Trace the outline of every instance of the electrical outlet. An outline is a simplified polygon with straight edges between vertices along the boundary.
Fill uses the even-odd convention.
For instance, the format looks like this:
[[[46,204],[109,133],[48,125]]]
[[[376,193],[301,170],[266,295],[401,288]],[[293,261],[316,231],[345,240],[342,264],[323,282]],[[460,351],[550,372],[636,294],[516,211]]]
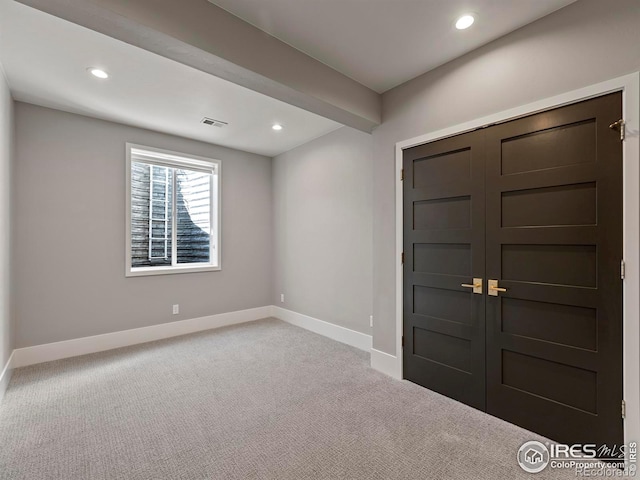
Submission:
[[[281,303],[284,303],[285,301],[283,292],[280,296],[280,299]]]
[[[369,319],[370,321],[370,327],[373,327],[373,315],[370,315]]]
[[[173,315],[175,315],[179,314],[179,304],[174,304],[173,307]]]

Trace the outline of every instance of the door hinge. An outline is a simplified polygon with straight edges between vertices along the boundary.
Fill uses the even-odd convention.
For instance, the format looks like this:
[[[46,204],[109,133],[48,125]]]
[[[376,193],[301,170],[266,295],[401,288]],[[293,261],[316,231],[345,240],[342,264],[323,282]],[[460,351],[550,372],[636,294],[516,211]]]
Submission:
[[[626,270],[625,265],[625,261],[623,260],[621,260],[621,279],[624,280],[625,278]]]
[[[401,264],[404,264],[405,260],[405,255],[403,251],[401,254]]]
[[[401,346],[404,347],[404,336],[402,336],[401,339]]]
[[[626,124],[623,118],[609,125],[610,130],[611,129],[618,130],[620,131],[620,139],[622,142],[625,138],[626,130]]]
[[[626,402],[623,400],[622,399],[621,406],[621,415],[624,420],[626,417]]]
[[[401,171],[400,180],[403,181],[404,179],[404,169],[401,169]]]

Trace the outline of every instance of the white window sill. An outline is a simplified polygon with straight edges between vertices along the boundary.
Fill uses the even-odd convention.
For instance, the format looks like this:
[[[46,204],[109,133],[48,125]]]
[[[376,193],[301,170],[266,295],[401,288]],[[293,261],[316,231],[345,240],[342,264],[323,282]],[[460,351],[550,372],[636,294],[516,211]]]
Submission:
[[[211,265],[212,264],[196,265],[192,264],[190,265],[179,266],[171,267],[173,266],[161,267],[145,267],[131,268],[126,271],[126,277],[135,277],[143,276],[164,275],[194,273],[216,271],[220,271],[222,267]]]

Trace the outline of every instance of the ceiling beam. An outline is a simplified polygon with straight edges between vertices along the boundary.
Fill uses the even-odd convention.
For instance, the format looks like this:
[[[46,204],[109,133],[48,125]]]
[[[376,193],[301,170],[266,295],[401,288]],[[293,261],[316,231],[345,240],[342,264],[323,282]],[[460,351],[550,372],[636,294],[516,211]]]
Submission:
[[[66,0],[16,0],[19,2],[101,33],[192,67],[362,131],[371,132],[381,121],[381,95],[240,19],[206,0]]]

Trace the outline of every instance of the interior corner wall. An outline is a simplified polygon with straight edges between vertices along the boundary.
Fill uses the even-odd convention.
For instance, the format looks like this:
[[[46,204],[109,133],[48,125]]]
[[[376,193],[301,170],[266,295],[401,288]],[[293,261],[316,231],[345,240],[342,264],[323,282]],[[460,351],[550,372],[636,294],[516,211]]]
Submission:
[[[13,113],[14,103],[1,67],[0,65],[0,374],[1,374],[13,350],[13,325],[11,312],[12,306],[10,301],[11,279],[11,249],[12,179],[13,151],[13,127],[14,123]]]
[[[270,305],[272,270],[272,158],[96,119],[17,102],[15,106],[15,156],[14,260],[19,267],[14,269],[13,309],[15,318],[15,349],[24,347]],[[125,278],[125,142],[133,143],[222,160],[222,271]],[[180,315],[172,315],[172,304],[180,304]]]
[[[581,0],[449,63],[383,94],[383,124],[373,132],[374,150],[374,226],[373,230],[374,280],[374,311],[373,348],[395,355],[396,301],[395,269],[397,260],[395,246],[395,143],[414,137],[640,70],[640,3],[636,0],[619,0],[615,2],[604,2],[600,0]]]
[[[370,335],[369,317],[372,307],[372,135],[344,127],[274,158],[273,171],[274,202],[275,274],[273,285],[273,304],[309,316]],[[286,296],[283,304],[280,298],[281,294]]]

